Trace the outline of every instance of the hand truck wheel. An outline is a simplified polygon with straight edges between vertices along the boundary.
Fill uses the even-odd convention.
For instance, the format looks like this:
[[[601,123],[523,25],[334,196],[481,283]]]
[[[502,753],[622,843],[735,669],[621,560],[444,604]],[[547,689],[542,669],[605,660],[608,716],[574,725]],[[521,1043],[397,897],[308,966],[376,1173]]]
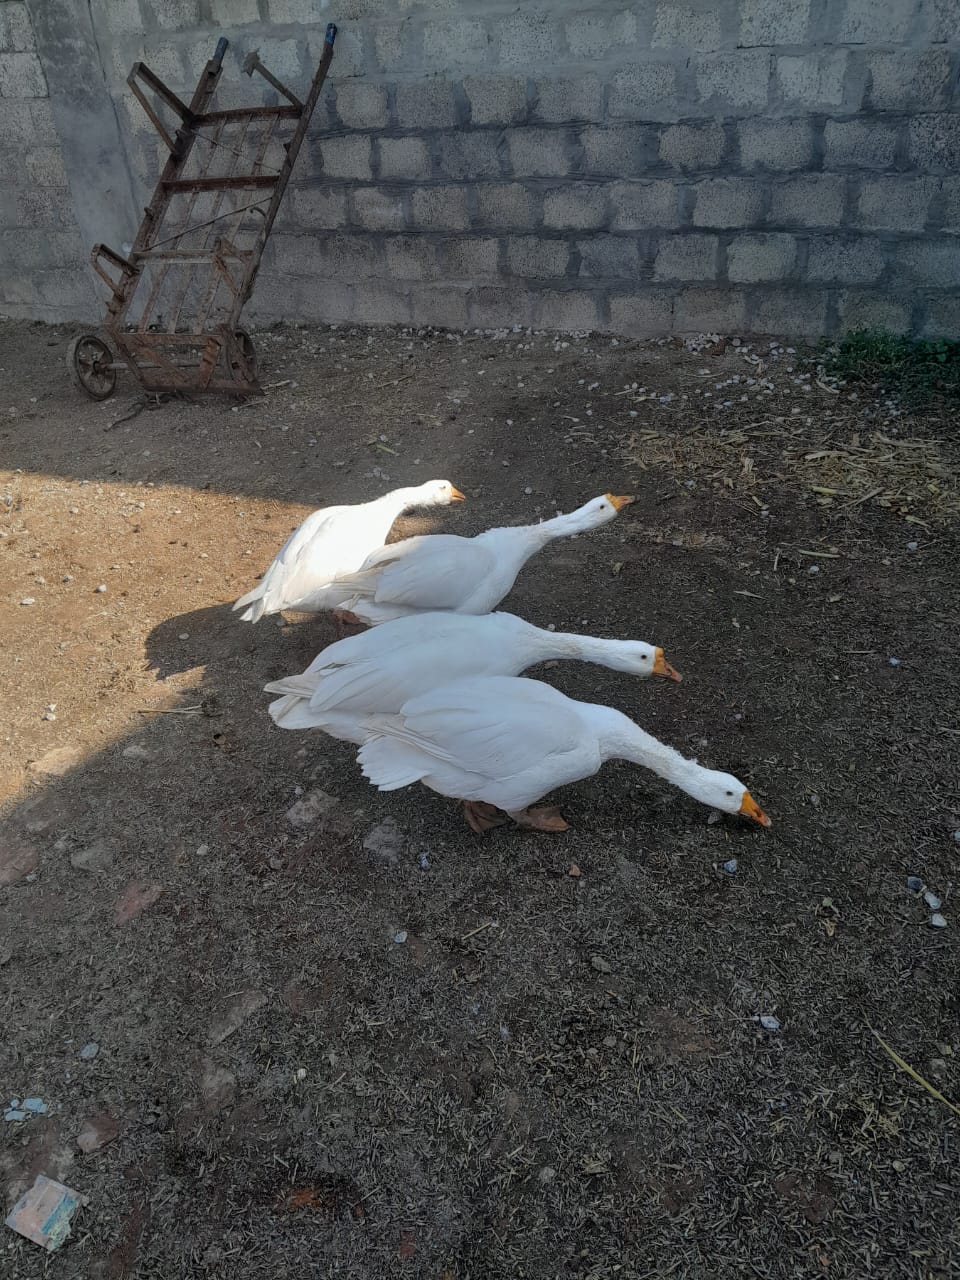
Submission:
[[[94,400],[105,400],[115,392],[117,381],[117,374],[110,346],[94,333],[83,333],[74,338],[68,347],[67,358],[68,369],[82,391]]]

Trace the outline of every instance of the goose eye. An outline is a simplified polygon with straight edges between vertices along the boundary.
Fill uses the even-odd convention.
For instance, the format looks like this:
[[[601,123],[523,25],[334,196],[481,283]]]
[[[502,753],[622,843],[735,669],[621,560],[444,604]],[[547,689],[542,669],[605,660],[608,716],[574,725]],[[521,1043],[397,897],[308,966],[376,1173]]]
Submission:
[[[730,790],[729,790],[725,793],[727,797],[733,797],[734,793]]]

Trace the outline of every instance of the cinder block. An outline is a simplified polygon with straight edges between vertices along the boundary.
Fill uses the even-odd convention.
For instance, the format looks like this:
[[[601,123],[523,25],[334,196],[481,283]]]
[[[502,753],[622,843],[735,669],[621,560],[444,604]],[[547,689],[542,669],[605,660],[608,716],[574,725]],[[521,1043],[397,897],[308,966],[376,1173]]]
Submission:
[[[541,176],[553,177],[566,175],[570,170],[566,131],[557,129],[543,129],[526,127],[513,129],[507,132],[507,144],[509,160],[513,175],[519,177]]]
[[[713,51],[722,47],[722,34],[719,10],[694,8],[689,5],[672,3],[659,3],[656,9],[653,32],[652,47],[701,51]]]
[[[390,75],[396,74],[405,64],[404,36],[410,31],[409,21],[400,22],[383,19],[374,24],[372,33],[374,59],[379,70],[383,73]],[[338,45],[342,37],[338,32]],[[339,65],[339,52],[336,56]]]
[[[54,187],[24,188],[16,192],[17,216],[17,225],[24,227],[48,227],[58,229],[69,228],[75,226],[75,218],[68,188]]]
[[[730,281],[738,283],[753,283],[771,281],[784,281],[790,278],[793,272],[796,258],[796,243],[793,236],[775,233],[738,236],[732,241],[727,250],[727,274]]]
[[[501,66],[525,68],[560,61],[561,47],[559,25],[556,14],[549,12],[525,12],[521,11],[504,17],[498,24]]]
[[[715,280],[717,273],[718,238],[714,236],[687,233],[680,235],[662,237],[659,243],[654,263],[653,274],[655,280],[666,281]]]
[[[397,191],[388,191],[374,187],[356,187],[351,191],[352,211],[352,220],[365,230],[384,231],[398,231],[404,229],[405,219],[403,201]]]
[[[419,281],[437,278],[440,273],[434,246],[422,236],[400,236],[388,238],[385,242],[385,253],[386,273],[389,278]]]
[[[91,275],[85,268],[71,269],[57,269],[39,272],[35,278],[41,300],[48,305],[62,311],[83,316],[91,315],[95,306],[95,295]]]
[[[413,219],[416,226],[431,230],[468,230],[470,221],[467,206],[465,188],[457,186],[422,187],[413,191],[412,200]]]
[[[534,119],[547,122],[564,123],[575,121],[600,121],[602,117],[602,88],[599,78],[593,75],[586,74],[574,79],[537,79],[532,114]]]
[[[759,333],[788,337],[816,338],[826,333],[829,295],[824,290],[808,290],[796,291],[777,289],[757,295],[750,329]]]
[[[336,91],[336,110],[340,120],[345,127],[353,129],[378,129],[386,127],[388,120],[387,90],[381,85],[359,80],[351,80],[338,83]]]
[[[631,337],[654,337],[669,334],[672,330],[674,303],[673,294],[665,290],[650,289],[612,296],[610,300],[610,328],[613,332]]]
[[[726,149],[726,135],[721,125],[714,123],[699,125],[675,124],[666,129],[661,137],[659,151],[661,162],[683,170],[697,170],[716,167],[723,162]]]
[[[0,7],[0,50],[5,51],[22,52],[35,51],[36,47],[35,37],[26,4],[12,0],[6,0]]]
[[[528,325],[532,323],[533,313],[532,293],[522,284],[504,285],[482,285],[471,289],[468,295],[468,313],[470,326],[488,328],[511,327],[515,324]]]
[[[698,60],[696,71],[697,90],[701,102],[715,111],[754,111],[766,106],[768,99],[772,57],[764,48],[703,55]]]
[[[441,273],[444,280],[457,279],[470,281],[485,277],[496,277],[498,272],[499,245],[497,239],[480,237],[450,239],[440,248]]]
[[[739,45],[743,47],[797,45],[806,41],[810,19],[810,0],[741,0],[740,9],[741,15]]]
[[[0,52],[0,99],[19,99],[42,98],[47,96],[47,87],[41,63],[34,52]]]
[[[446,71],[455,68],[482,65],[490,60],[491,38],[484,22],[479,18],[460,18],[442,19],[432,18],[426,21],[423,30],[423,51],[428,67],[436,66]]]
[[[674,300],[673,324],[674,332],[695,334],[708,333],[733,334],[743,330],[746,320],[746,300],[743,293],[726,287],[722,289],[708,289],[692,288],[681,291]]]
[[[504,125],[524,123],[528,116],[528,111],[525,79],[517,77],[491,76],[465,77],[463,84],[470,104],[472,125],[499,124]]]
[[[757,180],[741,178],[714,178],[698,182],[693,188],[696,198],[693,216],[694,225],[700,227],[748,227],[758,222],[762,213],[763,187]]]
[[[622,231],[658,229],[671,229],[680,226],[679,189],[673,182],[653,180],[630,183],[617,183],[610,188],[611,210],[611,226],[613,230]]]
[[[277,24],[290,23],[302,24],[322,22],[327,20],[327,15],[323,12],[324,6],[322,0],[269,0],[269,21]]]
[[[565,332],[589,332],[598,329],[601,323],[597,295],[583,290],[572,290],[561,292],[543,292],[536,299],[535,324],[540,328]]]
[[[89,249],[76,231],[57,232],[39,228],[25,227],[0,233],[0,261],[9,266],[15,265],[19,270],[33,273],[51,268],[68,266],[86,269],[89,253]]]
[[[497,178],[501,176],[501,157],[504,147],[503,134],[498,131],[484,130],[480,131],[461,131],[437,136],[435,144],[439,173],[445,177],[455,179]]]
[[[420,326],[430,326],[442,329],[463,330],[468,325],[467,289],[461,286],[414,288],[410,290],[411,316],[411,323]]]
[[[620,52],[637,40],[637,19],[632,12],[607,13],[599,12],[588,12],[569,18],[565,24],[565,33],[568,47],[574,58],[589,61],[600,59],[612,50]]]
[[[945,50],[900,50],[893,52],[871,52],[867,59],[870,75],[869,105],[876,109],[900,111],[908,109],[935,110],[948,105],[951,84],[951,54]]]
[[[356,288],[352,318],[354,322],[378,327],[388,324],[409,324],[411,314],[409,296],[404,288],[382,281],[362,283]]]
[[[211,20],[218,25],[236,26],[260,22],[259,4],[257,0],[210,0]],[[125,0],[126,8],[138,11],[136,0]],[[104,3],[114,7],[114,0],[100,0]],[[142,18],[140,28],[133,27],[129,29],[142,29]],[[117,9],[124,6],[121,4],[116,4]]]
[[[957,293],[957,283],[960,279],[960,240],[953,238],[941,238],[934,240],[904,242],[894,246],[893,267],[894,284],[905,287],[926,286],[951,290]]]
[[[531,190],[522,184],[484,184],[476,189],[478,220],[482,226],[493,229],[529,229],[537,223],[539,200]]]
[[[840,22],[837,36],[838,42],[850,44],[877,44],[896,43],[906,39],[916,7],[914,0],[883,0],[883,4],[871,0],[846,0],[844,12]]]
[[[898,333],[908,332],[911,325],[911,307],[905,300],[870,291],[852,291],[841,292],[839,301],[840,328],[845,331],[860,328],[880,328]]]
[[[839,175],[808,174],[797,176],[772,187],[770,222],[776,225],[811,227],[837,227],[842,223],[846,186],[846,180]]]
[[[346,189],[326,186],[308,186],[292,189],[292,219],[295,224],[305,228],[318,229],[334,229],[344,226],[347,220],[347,196]]]
[[[960,168],[960,114],[944,113],[914,116],[908,123],[909,151],[911,163],[923,171],[937,173],[956,173]]]
[[[808,168],[813,162],[813,143],[811,123],[808,119],[775,121],[756,119],[742,121],[739,125],[740,152],[741,166],[746,169],[763,169],[784,171]]]
[[[935,43],[949,42],[956,40],[958,28],[960,24],[960,5],[957,0],[933,0],[932,5],[926,5],[929,24],[926,34],[929,41]]]
[[[633,280],[640,274],[640,255],[637,239],[633,236],[622,236],[603,235],[579,241],[577,245],[581,258],[579,274],[583,277],[591,277],[620,280]]]
[[[777,56],[776,61],[776,83],[779,94],[784,104],[812,108],[822,108],[842,105],[844,101],[844,85],[848,55],[843,49],[827,52],[816,52],[797,55]]]
[[[369,181],[371,177],[371,140],[369,136],[358,135],[323,138],[321,151],[322,163],[322,172],[325,179],[344,179],[358,181]]]
[[[538,236],[511,236],[506,241],[506,263],[509,274],[530,279],[561,277],[566,275],[570,256],[569,247],[565,241],[542,238]]]
[[[816,282],[848,284],[861,283],[871,283],[877,280],[883,271],[885,261],[883,245],[879,240],[862,236],[854,239],[837,236],[811,239],[808,243],[807,279]]]
[[[15,101],[4,99],[0,115],[0,144],[26,150],[38,146],[57,144],[58,140],[48,99],[38,99]]]
[[[655,157],[656,133],[652,127],[640,125],[624,125],[616,127],[587,127],[581,130],[579,137],[582,155],[578,170],[586,175],[618,177],[633,177],[646,173]]]
[[[608,110],[611,117],[635,120],[670,120],[678,114],[679,106],[677,91],[676,72],[673,66],[666,64],[651,63],[636,65],[613,75],[608,94]]]
[[[403,128],[432,129],[453,127],[459,124],[457,108],[453,85],[446,80],[433,79],[411,83],[400,83],[396,90],[396,104],[398,124]]]
[[[858,119],[845,121],[827,121],[824,131],[824,163],[827,168],[853,167],[869,169],[887,169],[891,167],[895,157],[897,133],[896,127],[879,121]]]
[[[415,137],[389,138],[381,137],[378,144],[379,148],[380,176],[385,179],[396,179],[410,181],[423,180],[431,175],[431,162],[425,141],[421,138]]]
[[[64,187],[69,186],[61,148],[57,146],[30,149],[25,156],[27,173],[32,181],[39,186]]]
[[[544,196],[544,226],[553,229],[569,229],[578,230],[597,229],[605,226],[607,222],[607,190],[601,185],[578,182],[546,192]]]
[[[943,202],[943,211],[942,224],[944,230],[955,234],[960,233],[960,177],[950,177],[942,180]]]
[[[928,299],[925,318],[921,331],[924,337],[935,337],[960,338],[960,296],[955,294],[951,296]]]
[[[856,225],[865,229],[899,231],[922,231],[926,225],[930,205],[939,185],[935,179],[916,177],[878,177],[864,180],[861,186],[854,219]]]
[[[198,26],[200,21],[199,4],[198,0],[154,0],[151,6],[152,16],[160,28],[168,30],[178,30]]]

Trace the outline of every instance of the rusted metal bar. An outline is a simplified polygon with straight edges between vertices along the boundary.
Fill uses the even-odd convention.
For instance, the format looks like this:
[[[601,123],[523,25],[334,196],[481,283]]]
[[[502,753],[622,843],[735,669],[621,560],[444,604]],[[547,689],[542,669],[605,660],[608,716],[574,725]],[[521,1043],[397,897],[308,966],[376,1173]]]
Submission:
[[[252,77],[253,71],[256,70],[266,81],[289,101],[297,111],[302,113],[304,105],[296,95],[291,91],[276,77],[270,71],[260,60],[258,51],[253,51],[245,58],[242,68],[245,73]]]
[[[278,118],[299,119],[302,108],[294,106],[279,106],[273,107],[260,106],[256,107],[226,109],[204,113],[197,123],[201,126],[207,123],[218,121],[222,119],[229,121],[273,116]]]
[[[209,248],[192,250],[175,248],[171,250],[162,250],[152,249],[143,251],[137,255],[139,260],[170,262],[207,262],[211,261],[213,250]],[[243,250],[232,246],[227,250],[221,251],[221,256],[228,260],[237,259],[246,259],[250,254],[251,250]]]
[[[262,175],[246,174],[229,177],[208,177],[189,179],[175,179],[167,180],[162,183],[164,188],[173,194],[200,191],[213,191],[237,189],[269,187],[277,183],[279,175]]]

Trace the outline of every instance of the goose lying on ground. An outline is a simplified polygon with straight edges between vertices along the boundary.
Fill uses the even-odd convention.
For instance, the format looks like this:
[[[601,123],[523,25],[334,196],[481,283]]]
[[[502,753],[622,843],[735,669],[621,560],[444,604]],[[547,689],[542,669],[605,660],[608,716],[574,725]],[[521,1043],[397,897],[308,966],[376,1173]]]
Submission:
[[[364,775],[381,790],[394,790],[418,781],[439,793],[462,801],[469,826],[480,832],[505,820],[498,809],[522,826],[551,832],[568,828],[557,809],[529,807],[556,788],[594,775],[606,759],[626,759],[648,768],[704,804],[730,814],[742,814],[766,826],[772,825],[741,782],[726,773],[706,769],[650,736],[619,711],[603,706],[575,701],[542,682],[514,677],[476,677],[457,681],[410,700],[394,715],[367,715],[365,726],[368,736],[357,756]]]
[[[234,610],[246,608],[240,619],[251,622],[286,609],[315,612],[335,608],[339,601],[338,593],[330,589],[333,578],[359,570],[371,552],[382,547],[396,518],[407,510],[464,501],[464,495],[447,480],[432,480],[418,486],[396,489],[371,502],[322,508],[309,515],[291,535],[256,586],[233,605]]]
[[[336,586],[346,591],[338,603],[362,622],[375,625],[416,612],[440,610],[482,615],[494,609],[511,589],[524,563],[553,540],[593,530],[613,520],[619,511],[635,499],[607,494],[592,500],[573,512],[531,525],[491,529],[471,539],[452,535],[429,535],[411,538],[373,552],[355,573],[341,575]]]
[[[553,659],[578,659],[642,677],[658,674],[680,681],[680,675],[665,661],[662,649],[640,641],[608,639],[546,631],[508,613],[473,615],[440,612],[413,614],[337,642],[322,651],[304,673],[267,684],[265,691],[281,695],[268,709],[278,726],[288,729],[321,729],[335,737],[362,744],[365,734],[362,717],[372,713],[397,713],[406,702],[441,685],[470,676],[513,676],[538,663]]]

